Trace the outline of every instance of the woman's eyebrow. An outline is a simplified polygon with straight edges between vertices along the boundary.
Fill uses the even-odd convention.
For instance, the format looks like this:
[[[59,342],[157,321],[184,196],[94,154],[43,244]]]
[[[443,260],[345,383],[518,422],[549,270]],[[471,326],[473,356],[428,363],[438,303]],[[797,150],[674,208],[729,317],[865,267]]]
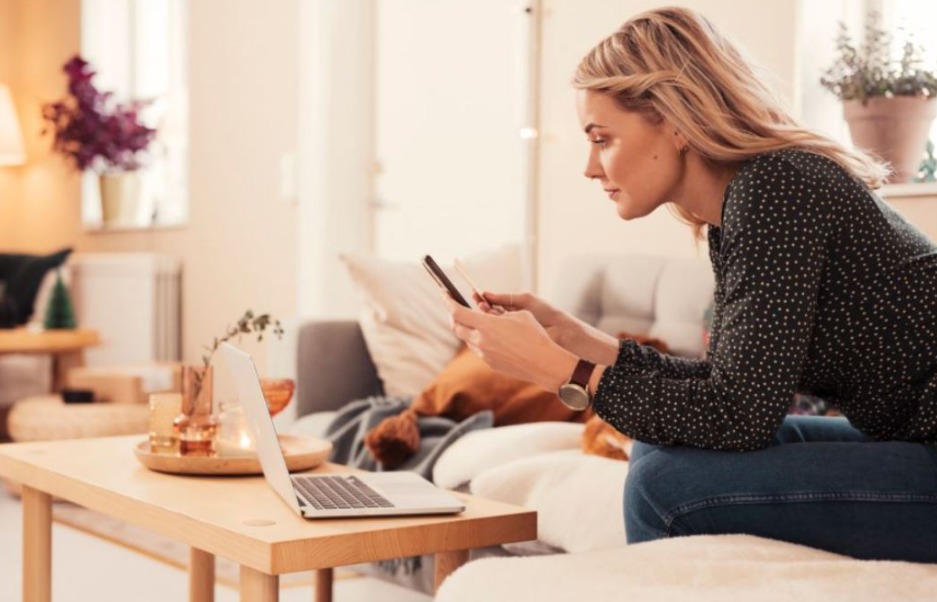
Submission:
[[[589,134],[592,129],[597,128],[602,128],[606,127],[606,126],[594,123],[589,123],[584,129],[585,134]]]

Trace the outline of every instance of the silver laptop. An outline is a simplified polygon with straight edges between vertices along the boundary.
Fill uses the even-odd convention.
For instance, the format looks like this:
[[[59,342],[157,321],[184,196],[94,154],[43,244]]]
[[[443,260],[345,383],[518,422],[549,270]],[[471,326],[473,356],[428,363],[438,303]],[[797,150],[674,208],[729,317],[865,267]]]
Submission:
[[[462,502],[415,473],[406,471],[373,473],[306,475],[290,475],[264,399],[256,369],[250,356],[231,344],[222,343],[221,350],[234,380],[237,393],[253,435],[259,459],[267,482],[295,512],[306,518],[318,518],[457,513],[466,509]]]

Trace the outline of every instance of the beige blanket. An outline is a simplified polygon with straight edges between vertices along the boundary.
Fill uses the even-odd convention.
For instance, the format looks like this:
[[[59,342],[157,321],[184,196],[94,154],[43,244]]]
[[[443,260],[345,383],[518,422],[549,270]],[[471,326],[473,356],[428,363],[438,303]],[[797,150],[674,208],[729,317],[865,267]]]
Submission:
[[[725,535],[676,538],[596,552],[534,557],[485,559],[470,563],[453,574],[443,585],[436,597],[436,602],[503,601],[533,600],[540,602],[572,600],[594,602],[609,600],[655,602],[800,601],[818,601],[881,602],[937,600],[937,566],[901,562],[861,561],[796,545],[745,535]]]

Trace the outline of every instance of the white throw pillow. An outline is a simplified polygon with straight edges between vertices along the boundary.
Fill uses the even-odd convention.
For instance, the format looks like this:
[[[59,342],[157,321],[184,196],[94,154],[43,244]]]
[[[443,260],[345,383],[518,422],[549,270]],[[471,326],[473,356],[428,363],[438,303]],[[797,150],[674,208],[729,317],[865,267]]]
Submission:
[[[626,546],[623,512],[624,485],[628,470],[628,462],[589,455],[576,451],[560,451],[543,454],[509,463],[484,472],[472,480],[470,489],[473,495],[534,509],[538,512],[538,539],[548,545],[573,553]]]
[[[370,256],[347,254],[340,257],[363,298],[364,308],[359,320],[367,347],[388,395],[418,395],[454,356],[460,344],[450,329],[440,290],[417,260],[412,262],[391,261]],[[494,291],[514,292],[523,289],[523,272],[519,247],[506,247],[495,251],[464,258],[465,267],[478,285]],[[450,266],[442,266],[459,289],[469,296],[470,288]]]
[[[512,425],[470,432],[458,439],[441,454],[434,466],[433,482],[442,488],[455,489],[470,481],[476,476],[488,470],[517,460],[558,450],[580,450],[584,425],[579,423],[551,422]]]

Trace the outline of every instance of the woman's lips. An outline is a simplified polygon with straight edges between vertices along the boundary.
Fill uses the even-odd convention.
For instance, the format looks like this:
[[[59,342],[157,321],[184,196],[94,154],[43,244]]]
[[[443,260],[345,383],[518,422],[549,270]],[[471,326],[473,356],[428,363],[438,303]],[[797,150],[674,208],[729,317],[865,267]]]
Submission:
[[[616,196],[620,191],[621,190],[615,189],[605,189],[610,199],[615,200],[616,200]]]

